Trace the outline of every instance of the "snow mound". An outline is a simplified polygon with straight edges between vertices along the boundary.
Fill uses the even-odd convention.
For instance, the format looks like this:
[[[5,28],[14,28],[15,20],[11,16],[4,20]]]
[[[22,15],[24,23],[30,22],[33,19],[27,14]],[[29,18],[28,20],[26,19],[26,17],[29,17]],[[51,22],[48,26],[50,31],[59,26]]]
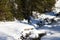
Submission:
[[[17,40],[20,36],[22,31],[26,30],[24,29],[29,29],[29,30],[35,27],[32,26],[27,24],[19,23],[14,21],[12,22],[0,22],[0,32],[4,32],[2,33],[9,35],[7,36],[12,36],[13,37]]]

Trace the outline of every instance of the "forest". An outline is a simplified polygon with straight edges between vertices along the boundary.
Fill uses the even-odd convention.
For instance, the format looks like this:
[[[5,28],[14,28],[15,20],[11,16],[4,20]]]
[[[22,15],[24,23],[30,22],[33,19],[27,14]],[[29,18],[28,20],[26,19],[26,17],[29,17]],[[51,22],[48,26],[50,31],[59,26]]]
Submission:
[[[28,21],[29,17],[30,16],[34,16],[32,15],[33,13],[31,12],[35,11],[38,11],[40,13],[50,12],[54,9],[51,9],[55,6],[55,2],[57,1],[53,0],[17,0],[19,1],[15,0],[0,0],[0,21],[14,21],[15,19],[20,20],[27,19]]]

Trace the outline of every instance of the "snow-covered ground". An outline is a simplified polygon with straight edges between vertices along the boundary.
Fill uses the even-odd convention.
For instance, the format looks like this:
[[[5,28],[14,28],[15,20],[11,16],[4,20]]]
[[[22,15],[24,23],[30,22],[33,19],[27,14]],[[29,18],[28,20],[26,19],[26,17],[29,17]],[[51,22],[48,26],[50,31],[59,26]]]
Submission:
[[[58,21],[58,23],[53,24],[55,25],[44,25],[44,28],[41,28],[47,31],[47,35],[43,37],[42,36],[42,40],[60,40],[60,21]]]
[[[38,33],[44,33],[46,32],[42,30],[40,30],[42,32],[39,32],[39,30],[37,30],[34,28],[34,26],[27,24],[27,21],[23,20],[25,21],[19,22],[19,21],[7,22],[0,22],[0,40],[20,40],[20,37],[23,33],[23,36],[27,35],[25,34],[30,32],[34,34],[34,36],[32,35],[30,35],[30,37],[34,37],[38,35]],[[36,32],[36,33],[35,34],[35,32]]]
[[[28,29],[35,28],[33,26],[26,24],[21,23],[14,21],[12,22],[0,22],[0,40],[13,40],[16,39],[17,40],[20,36],[22,31],[24,31],[24,29]],[[30,30],[29,29],[29,31],[30,31]],[[10,38],[11,38],[12,39],[10,39]]]
[[[27,21],[25,20],[21,22],[17,21],[9,22],[0,22],[0,40],[20,40],[20,36],[23,34],[25,37],[25,33],[33,32],[31,33],[33,34],[28,37],[34,37],[32,38],[37,37],[38,37],[38,34],[41,33],[46,33],[46,34],[43,38],[42,36],[42,40],[60,40],[60,21],[57,21],[57,23],[55,23],[48,25],[44,25],[40,28],[36,29],[35,30],[34,21],[32,25],[27,23]],[[35,22],[37,21],[36,19]],[[37,26],[36,25],[36,27],[37,27]],[[23,32],[23,33],[22,34],[22,32]]]

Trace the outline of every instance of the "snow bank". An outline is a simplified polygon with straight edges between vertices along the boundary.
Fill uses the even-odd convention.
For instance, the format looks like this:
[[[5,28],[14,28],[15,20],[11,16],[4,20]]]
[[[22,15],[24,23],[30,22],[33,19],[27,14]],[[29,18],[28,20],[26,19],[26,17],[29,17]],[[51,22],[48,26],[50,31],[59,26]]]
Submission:
[[[22,31],[24,31],[24,29],[28,29],[35,28],[33,26],[26,24],[20,23],[13,21],[15,22],[0,22],[0,32],[4,32],[3,33],[13,37],[17,40],[20,36]]]
[[[55,17],[55,16],[48,15],[44,14],[43,14],[39,17],[44,19],[47,18],[51,19]]]

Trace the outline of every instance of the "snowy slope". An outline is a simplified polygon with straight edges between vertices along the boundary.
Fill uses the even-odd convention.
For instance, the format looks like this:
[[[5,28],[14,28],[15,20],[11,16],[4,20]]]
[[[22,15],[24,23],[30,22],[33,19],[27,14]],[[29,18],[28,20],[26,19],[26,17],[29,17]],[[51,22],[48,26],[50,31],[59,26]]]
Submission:
[[[23,29],[29,29],[34,28],[34,30],[30,30],[32,33],[33,34],[29,36],[33,38],[36,37],[38,37],[38,33],[46,33],[44,32],[48,33],[43,37],[42,36],[42,40],[60,40],[60,21],[56,21],[58,22],[50,25],[45,25],[37,30],[38,29],[35,29],[33,25],[30,25],[26,23],[28,22],[24,20],[24,21],[20,23],[20,22],[15,21],[11,22],[0,22],[0,40],[18,40],[19,37],[20,38],[22,30],[23,32],[24,30],[23,34],[26,35],[24,33],[28,32],[27,33],[30,31],[26,31]],[[19,40],[20,40],[21,39],[19,39]]]
[[[34,27],[34,26],[27,24],[26,25],[27,21],[23,20],[25,21],[22,21],[21,23],[18,21],[6,22],[0,22],[0,40],[20,40],[20,36],[23,34],[23,36],[27,35],[25,34],[30,32],[33,33],[30,37],[33,37],[38,36],[39,33],[45,33],[45,31],[43,30],[36,30]],[[33,30],[30,29],[34,28],[33,29]],[[22,33],[22,32],[23,32],[24,33]],[[33,36],[33,34],[34,34],[34,35]]]
[[[52,16],[52,13],[51,16],[48,12],[48,14],[43,14],[39,15],[39,16],[40,20],[42,18],[43,19],[47,18],[52,19],[54,18],[55,20],[59,20],[59,21],[58,21],[55,23],[53,23],[49,25],[45,25],[40,28],[37,29],[39,30],[43,30],[47,33],[46,34],[43,38],[42,36],[42,40],[60,40],[60,24],[60,18],[55,16]],[[39,19],[35,19],[35,22],[32,23],[34,23],[38,21]],[[36,25],[35,24],[35,26],[36,26]]]
[[[60,21],[57,21],[59,22],[49,25],[44,25],[44,27],[42,29],[46,30],[47,34],[46,36],[42,37],[42,40],[60,40]]]
[[[0,22],[0,40],[7,40],[9,36],[10,38],[12,38],[12,39],[9,39],[9,40],[13,40],[16,39],[17,40],[20,37],[21,34],[20,33],[21,33],[21,31],[24,31],[24,29],[26,29],[26,28],[35,28],[32,26],[30,25],[19,23],[14,21],[14,22]],[[6,37],[5,39],[1,39],[3,38]],[[1,37],[3,37],[1,38]],[[13,38],[15,38],[13,39]],[[3,35],[4,34],[4,35]],[[5,34],[6,34],[6,35]]]

